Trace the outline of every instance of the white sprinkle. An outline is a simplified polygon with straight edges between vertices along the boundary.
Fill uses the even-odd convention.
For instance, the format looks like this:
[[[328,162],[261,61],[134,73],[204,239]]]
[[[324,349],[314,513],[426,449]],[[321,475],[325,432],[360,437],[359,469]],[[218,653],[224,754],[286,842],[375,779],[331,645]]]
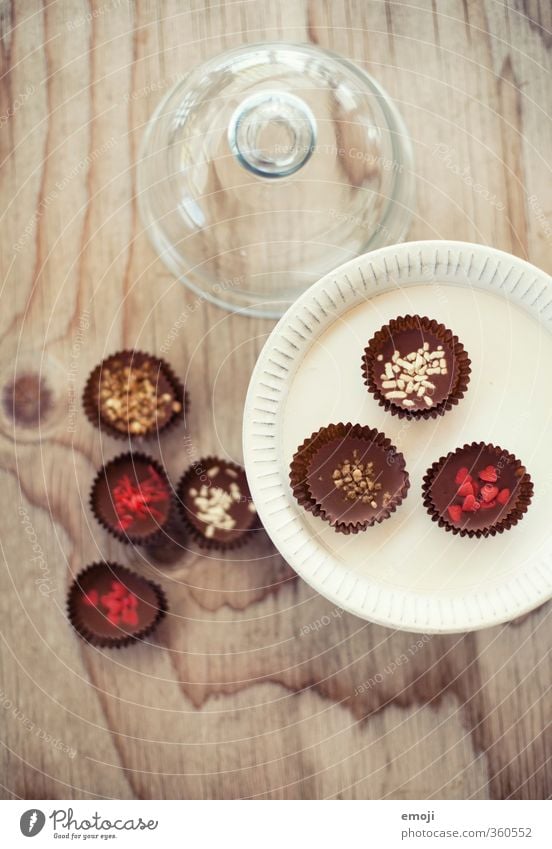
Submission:
[[[437,349],[437,350],[441,351],[443,350],[443,346],[441,345],[439,345]]]
[[[248,510],[252,513],[257,513],[256,508],[253,502],[249,502],[248,505]]]
[[[205,535],[207,538],[211,538],[214,536],[215,530],[215,526],[211,524],[206,527],[205,531]]]
[[[403,359],[405,359],[411,362],[413,362],[417,357],[417,352],[411,352]]]
[[[383,362],[383,355],[381,354],[380,353],[377,357],[377,361],[381,362],[382,360]]]
[[[436,351],[430,353],[429,358],[431,360],[439,359],[443,356],[442,355],[440,352]]]
[[[230,468],[226,468],[225,471],[226,475],[234,479],[237,479],[238,475],[238,474],[235,470]]]
[[[411,407],[415,405],[415,402],[409,399],[404,399],[402,403],[404,405],[402,406]]]
[[[418,397],[420,397],[424,396],[425,392],[425,388],[423,385],[418,388],[417,393]]]
[[[399,366],[395,365],[393,365],[393,372],[396,374],[400,373],[401,370]]]
[[[440,361],[440,365],[441,369],[446,368],[447,365],[446,360],[447,359],[441,359]]]
[[[448,374],[448,370],[446,368],[442,368],[444,369],[441,369],[441,374],[444,375]]]
[[[432,400],[429,396],[425,395],[424,398],[424,400],[428,407],[433,405],[433,401]]]
[[[393,378],[393,371],[392,364],[388,362],[385,367],[385,371],[388,378],[391,379]]]
[[[407,394],[411,394],[413,392],[414,388],[414,383],[411,381],[409,381],[406,387],[406,390]]]
[[[425,369],[423,372],[413,377],[414,382],[419,383],[419,382],[424,380],[425,378]]]
[[[406,393],[402,391],[390,391],[385,394],[386,399],[401,399],[406,398]]]
[[[220,470],[221,469],[218,466],[212,467],[207,471],[208,478],[212,479],[217,476]]]
[[[397,365],[398,365],[403,369],[407,371],[411,371],[413,368],[412,364],[407,361],[403,359],[399,358],[398,360],[397,358]]]
[[[426,351],[430,350],[429,349],[429,344],[428,342],[424,342],[423,346],[423,350]]]
[[[189,494],[192,498],[196,497],[198,493],[197,490],[198,489],[192,488],[189,489]]]
[[[397,384],[399,388],[399,389],[404,390],[406,385],[405,381],[403,379],[399,379],[398,381],[397,379]]]
[[[424,386],[427,388],[431,389],[435,389],[435,384],[427,380],[423,380],[425,381],[422,381],[422,386]]]
[[[387,389],[392,389],[396,388],[397,384],[398,383],[394,380],[387,380],[382,382],[382,388]]]

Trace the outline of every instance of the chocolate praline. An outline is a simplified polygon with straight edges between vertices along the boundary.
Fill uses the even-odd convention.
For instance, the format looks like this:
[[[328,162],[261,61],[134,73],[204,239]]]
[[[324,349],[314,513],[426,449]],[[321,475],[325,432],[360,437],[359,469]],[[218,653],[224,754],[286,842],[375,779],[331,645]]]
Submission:
[[[69,620],[79,635],[92,644],[101,647],[118,648],[144,638],[152,632],[166,614],[167,602],[163,590],[156,584],[116,563],[98,562],[89,566],[80,573],[70,587],[67,602]]]
[[[369,342],[363,356],[362,367],[364,381],[368,389],[385,409],[395,415],[408,418],[433,418],[443,414],[459,402],[467,389],[471,369],[468,355],[456,336],[442,324],[427,317],[406,315],[392,320],[378,331]]]
[[[179,483],[177,492],[179,512],[192,537],[201,547],[224,550],[228,550],[242,545],[251,539],[252,533],[260,528],[256,509],[252,500],[244,469],[239,465],[214,457],[205,457],[194,463],[184,474]]]
[[[163,531],[171,517],[172,507],[171,486],[163,469],[153,458],[141,453],[127,453],[118,456],[104,466],[98,473],[91,489],[90,502],[93,513],[99,522],[118,539],[126,543],[151,544],[162,540]]]
[[[115,438],[150,438],[183,419],[188,406],[188,396],[169,364],[164,360],[142,351],[124,350],[110,356],[103,360],[91,373],[85,387],[82,400],[85,413],[92,424]]]
[[[330,523],[336,531],[346,534],[357,533],[388,518],[406,496],[409,486],[409,479],[403,456],[383,433],[363,425],[338,423],[327,426],[312,434],[297,450],[291,463],[290,480],[294,496],[302,507]]]
[[[514,455],[498,446],[474,442],[457,449],[434,463],[424,477],[423,488],[424,504],[433,521],[454,534],[471,537],[489,537],[504,532],[519,522],[529,507],[533,492],[533,485],[527,470]]]

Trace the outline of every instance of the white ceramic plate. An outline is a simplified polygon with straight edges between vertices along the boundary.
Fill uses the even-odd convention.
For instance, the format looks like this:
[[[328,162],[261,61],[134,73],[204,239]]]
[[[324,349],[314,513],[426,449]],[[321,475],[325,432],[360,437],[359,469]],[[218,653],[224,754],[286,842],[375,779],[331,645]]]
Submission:
[[[353,260],[313,285],[288,311],[271,334],[259,358],[250,383],[244,417],[244,457],[249,483],[264,527],[283,556],[305,581],[335,604],[363,618],[395,628],[424,632],[452,632],[473,630],[510,620],[545,602],[552,594],[552,278],[519,258],[482,246],[456,242],[414,242],[384,248]],[[387,521],[353,537],[336,533],[328,524],[306,512],[294,501],[289,484],[289,463],[298,445],[320,426],[340,421],[366,424],[385,432],[405,456],[412,486],[405,501]],[[387,414],[368,393],[361,378],[361,355],[371,335],[392,317],[411,312],[437,319],[456,333],[472,358],[472,374],[467,394],[457,407],[437,420],[409,422]],[[506,533],[487,539],[458,538],[435,525],[422,507],[421,481],[428,466],[448,451],[473,440],[491,442],[511,451],[526,465],[536,488],[531,506],[521,522]]]

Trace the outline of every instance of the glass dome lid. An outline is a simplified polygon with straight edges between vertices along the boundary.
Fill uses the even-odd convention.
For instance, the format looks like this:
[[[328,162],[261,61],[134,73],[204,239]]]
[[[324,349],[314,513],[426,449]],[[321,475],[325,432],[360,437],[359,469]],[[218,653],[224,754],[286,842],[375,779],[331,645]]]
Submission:
[[[199,295],[223,307],[248,314],[276,318],[314,281],[357,254],[403,239],[411,217],[414,191],[411,146],[403,121],[387,95],[372,78],[350,62],[314,46],[266,42],[229,51],[196,68],[171,89],[152,116],[145,134],[138,169],[139,202],[144,225],[159,255],[172,272]]]

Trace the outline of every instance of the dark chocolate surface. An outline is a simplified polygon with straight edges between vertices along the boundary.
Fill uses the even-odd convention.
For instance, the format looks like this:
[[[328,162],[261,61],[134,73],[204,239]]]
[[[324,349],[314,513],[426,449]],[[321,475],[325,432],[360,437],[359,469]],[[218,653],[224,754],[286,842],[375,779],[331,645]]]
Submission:
[[[461,449],[449,456],[437,474],[429,490],[429,494],[436,510],[449,525],[462,529],[479,530],[490,528],[506,518],[515,507],[520,482],[526,471],[523,466],[517,467],[506,451],[498,455],[487,447],[479,446]],[[494,507],[481,507],[473,512],[462,512],[460,521],[453,521],[447,509],[452,505],[463,505],[465,496],[457,495],[460,484],[456,482],[456,477],[462,468],[467,469],[469,474],[477,483],[479,490],[487,484],[499,490],[510,489],[510,496],[503,506],[494,498],[488,504],[496,503]],[[480,478],[480,473],[489,466],[496,468],[497,478],[496,482],[486,481]],[[485,504],[479,491],[475,497],[481,503]]]
[[[137,634],[149,628],[155,621],[159,613],[159,599],[155,588],[152,583],[138,575],[114,564],[100,563],[89,568],[80,575],[71,588],[69,596],[69,607],[76,624],[97,637],[117,638]]]
[[[371,377],[379,390],[383,395],[392,390],[382,387],[384,380],[382,376],[385,371],[385,363],[391,360],[395,350],[399,351],[402,358],[423,347],[424,343],[428,343],[430,351],[436,351],[439,345],[443,346],[443,357],[446,361],[448,373],[446,375],[436,374],[428,375],[426,379],[435,385],[435,389],[429,393],[435,407],[447,398],[456,385],[458,368],[453,346],[429,330],[418,328],[391,331],[389,327],[384,329],[385,341],[372,349],[373,356],[369,364]],[[412,394],[407,397],[414,402],[414,407],[404,408],[401,399],[391,400],[394,404],[402,409],[413,410],[426,410],[430,409],[422,397]],[[377,360],[378,353],[384,357],[382,361]]]
[[[321,446],[312,459],[307,477],[307,484],[313,499],[321,506],[332,524],[339,522],[355,523],[369,521],[386,510],[386,505],[395,499],[400,493],[405,481],[404,466],[398,459],[397,455],[378,444],[354,437],[347,437],[340,439],[336,439]],[[355,451],[357,463],[366,467],[367,463],[373,462],[373,474],[369,476],[382,488],[375,491],[364,491],[353,499],[349,499],[342,488],[335,486],[334,473],[346,463],[355,462]],[[363,501],[364,492],[371,498],[375,498],[377,506],[373,507],[370,502]]]
[[[133,520],[123,528],[120,524],[120,518],[117,513],[114,489],[126,475],[134,487],[139,487],[141,483],[148,480],[152,473],[152,467],[148,459],[140,455],[135,455],[116,459],[104,467],[95,484],[93,495],[93,502],[95,509],[99,516],[108,526],[121,533],[136,537],[148,537],[163,527],[169,516],[171,507],[170,486],[167,480],[161,475],[161,486],[166,495],[166,500],[152,502],[152,511],[147,510],[141,515],[131,512]]]
[[[204,538],[223,544],[234,542],[237,537],[245,534],[258,524],[257,513],[253,503],[244,470],[240,467],[211,457],[208,461],[200,461],[189,469],[183,478],[179,488],[179,495],[182,513],[187,520]]]

